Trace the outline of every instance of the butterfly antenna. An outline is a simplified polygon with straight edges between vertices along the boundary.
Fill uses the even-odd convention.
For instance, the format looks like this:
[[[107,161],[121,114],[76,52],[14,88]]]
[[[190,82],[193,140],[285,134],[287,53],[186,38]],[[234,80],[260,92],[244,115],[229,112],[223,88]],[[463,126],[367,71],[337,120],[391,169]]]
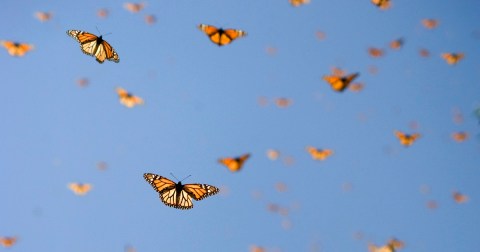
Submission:
[[[170,172],[171,175],[178,181],[179,181],[178,178],[177,178],[173,175],[174,174]]]
[[[188,175],[188,176],[181,180],[180,182],[183,181],[191,176],[192,175]]]
[[[101,33],[97,26],[95,26],[97,31],[99,32],[100,35]]]

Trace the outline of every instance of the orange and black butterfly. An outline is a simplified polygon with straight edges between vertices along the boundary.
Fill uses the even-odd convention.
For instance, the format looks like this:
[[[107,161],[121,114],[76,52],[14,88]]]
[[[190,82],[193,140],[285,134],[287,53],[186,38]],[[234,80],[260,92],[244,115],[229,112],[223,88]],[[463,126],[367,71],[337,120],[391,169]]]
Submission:
[[[10,247],[14,245],[17,241],[17,238],[15,237],[0,237],[0,244],[5,247]]]
[[[384,51],[383,50],[378,48],[370,47],[369,49],[368,47],[368,52],[371,57],[376,58],[382,57],[384,55]]]
[[[120,87],[116,88],[116,90],[120,100],[120,103],[129,108],[131,108],[137,105],[140,105],[144,103],[143,99],[137,96],[135,96],[124,89]]]
[[[25,55],[28,52],[33,49],[34,49],[34,46],[30,44],[24,43],[15,42],[11,41],[5,41],[1,40],[0,43],[5,49],[6,47],[7,52],[12,56],[20,57]]]
[[[290,106],[293,102],[291,99],[282,97],[280,98],[275,99],[275,103],[277,106],[277,107],[281,108],[285,108]]]
[[[324,76],[323,78],[327,83],[331,85],[332,89],[338,92],[343,92],[350,84],[357,76],[358,78],[359,73],[354,73],[352,74],[343,76],[329,75]]]
[[[209,37],[211,41],[219,46],[223,46],[229,44],[238,38],[246,36],[247,34],[245,31],[237,29],[226,29],[218,28],[211,25],[201,24],[197,27],[202,31]]]
[[[452,133],[452,138],[457,142],[462,142],[468,139],[468,135],[469,136],[467,132],[462,132],[462,131],[460,132],[456,132]]]
[[[404,40],[403,38],[399,38],[399,39],[394,40],[391,42],[390,43],[390,48],[396,50],[400,49],[404,44]]]
[[[469,197],[468,196],[457,191],[453,192],[452,196],[455,202],[459,204],[466,203],[469,199]]]
[[[420,134],[418,133],[411,134],[406,134],[402,132],[395,130],[397,131],[394,131],[395,136],[399,139],[401,144],[408,147],[409,146],[411,146],[420,136]]]
[[[128,3],[128,2],[124,4],[124,8],[129,11],[133,13],[136,13],[142,10],[145,6],[145,4],[143,3]]]
[[[435,19],[424,19],[422,20],[422,24],[425,28],[429,29],[433,29],[435,28],[439,25],[439,21]]]
[[[217,187],[206,184],[187,184],[183,185],[180,180],[180,182],[176,183],[171,180],[156,174],[149,173],[145,173],[143,176],[146,181],[151,184],[154,189],[158,192],[161,200],[165,205],[179,209],[189,209],[193,208],[192,198],[198,201],[203,199],[209,196],[217,194],[220,191]]]
[[[381,247],[378,247],[372,244],[369,245],[369,251],[372,252],[394,252],[398,249],[400,249],[404,247],[404,243],[403,242],[399,240],[394,238],[394,239],[389,240],[387,244]]]
[[[289,2],[292,6],[297,7],[304,4],[307,4],[311,1],[309,0],[289,0]]]
[[[35,16],[39,21],[44,22],[49,21],[53,16],[53,14],[49,12],[37,12],[36,11]]]
[[[218,162],[224,165],[232,172],[236,172],[240,170],[243,166],[244,162],[250,157],[250,154],[248,153],[241,156],[232,158],[233,157],[221,158],[218,161]]]
[[[450,65],[454,65],[457,64],[460,60],[464,58],[464,54],[462,53],[442,53],[441,55],[444,60]]]
[[[68,188],[73,191],[76,195],[82,196],[86,194],[92,189],[92,185],[87,183],[79,183],[73,182],[75,183],[70,183],[68,184]]]
[[[388,9],[391,5],[390,0],[371,0],[372,3],[378,7],[383,10],[384,9]]]
[[[365,85],[362,83],[352,83],[351,85],[350,83],[349,90],[356,92],[359,92],[364,89]]]
[[[102,36],[97,37],[96,35],[84,31],[76,30],[68,30],[67,33],[70,36],[74,38],[80,43],[80,47],[83,53],[92,56],[96,58],[97,62],[102,63],[106,60],[113,61],[117,63],[119,62],[119,56],[113,48],[107,41],[103,40]]]
[[[312,159],[317,160],[324,160],[333,154],[333,150],[327,149],[318,149],[314,147],[310,146],[307,146],[306,148],[307,152],[311,155]]]

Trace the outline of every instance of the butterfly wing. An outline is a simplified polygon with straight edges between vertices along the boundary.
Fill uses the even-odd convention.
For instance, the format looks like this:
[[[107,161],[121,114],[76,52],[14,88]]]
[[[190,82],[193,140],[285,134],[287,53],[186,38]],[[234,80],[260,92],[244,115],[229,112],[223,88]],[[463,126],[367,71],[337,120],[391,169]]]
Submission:
[[[386,9],[390,7],[390,0],[371,0],[372,3],[381,9]]]
[[[160,198],[163,203],[168,206],[180,209],[189,209],[193,207],[191,199],[187,192],[182,189],[177,190],[177,184],[169,179],[163,177],[156,174],[149,173],[145,173],[144,176],[145,180],[150,183],[155,190],[160,194]]]
[[[129,93],[125,89],[118,87],[116,90],[120,100],[120,103],[124,105],[129,108],[133,107],[136,105],[142,104],[144,103],[143,99],[137,96],[135,96]]]
[[[14,245],[16,243],[17,239],[16,237],[0,237],[0,244],[5,247],[10,247]]]
[[[217,194],[220,191],[217,187],[206,184],[188,184],[184,185],[183,190],[182,192],[186,192],[192,198],[198,201],[203,199],[209,196]]]
[[[347,86],[344,82],[341,77],[337,76],[324,76],[323,78],[327,83],[331,85],[332,89],[338,92],[341,92],[345,90]]]
[[[67,33],[70,36],[74,38],[80,43],[80,47],[83,53],[88,54],[86,55],[94,56],[99,63],[104,63],[105,59],[119,63],[119,57],[113,48],[109,43],[93,34],[84,31],[74,30],[68,30]]]
[[[90,184],[70,183],[68,186],[69,188],[70,189],[77,195],[83,196],[84,195],[90,191],[92,187],[92,185]]]
[[[211,25],[201,24],[197,27],[202,31],[209,37],[211,41],[219,46],[221,46],[229,44],[234,40],[240,37],[246,36],[246,32],[236,29],[229,29],[223,30]]]
[[[226,166],[230,171],[234,172],[239,171],[242,167],[244,163],[250,156],[251,155],[247,153],[239,157],[233,158],[230,157],[224,158],[219,159],[218,162]]]
[[[12,41],[0,41],[0,44],[6,48],[8,53],[12,56],[20,57],[25,55],[26,53],[34,48],[33,45],[28,44],[24,43],[16,43]]]

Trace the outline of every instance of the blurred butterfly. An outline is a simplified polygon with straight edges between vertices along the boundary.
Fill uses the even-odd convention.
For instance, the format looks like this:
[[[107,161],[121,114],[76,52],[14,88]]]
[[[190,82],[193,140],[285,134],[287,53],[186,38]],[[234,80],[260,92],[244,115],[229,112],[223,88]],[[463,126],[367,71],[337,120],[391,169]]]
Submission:
[[[453,134],[452,132],[452,137],[454,140],[458,142],[462,142],[468,139],[468,133],[466,132],[454,132]]]
[[[338,92],[343,92],[349,85],[359,74],[360,73],[353,73],[353,74],[342,76],[343,77],[332,75],[327,75],[322,78],[327,82],[327,83],[331,85],[332,89]]]
[[[464,58],[464,54],[462,53],[442,53],[441,55],[444,60],[449,64],[452,65],[457,64],[460,60]]]
[[[434,19],[424,19],[422,20],[422,24],[425,28],[429,29],[433,29],[437,27],[439,23],[438,20]]]
[[[384,55],[384,51],[381,49],[372,47],[368,49],[368,52],[371,57],[376,58],[382,57]]]
[[[371,0],[372,3],[381,9],[388,9],[391,5],[390,0]]]
[[[311,1],[309,0],[289,0],[289,2],[292,6],[297,7],[304,4],[307,4]]]
[[[262,247],[255,245],[251,245],[250,248],[250,252],[265,252],[266,250]]]
[[[152,25],[156,22],[156,17],[153,15],[145,15],[144,19],[147,24]]]
[[[99,9],[97,12],[97,16],[101,18],[105,18],[108,17],[109,13],[108,9],[102,8],[103,9]]]
[[[291,99],[282,97],[280,98],[275,99],[275,103],[277,106],[277,107],[281,108],[285,108],[291,105],[294,102]]]
[[[408,147],[409,146],[413,144],[420,136],[420,134],[419,133],[415,133],[410,135],[396,130],[397,131],[394,131],[395,136],[399,139],[401,144]]]
[[[244,163],[250,156],[250,154],[248,153],[241,156],[233,158],[232,157],[222,158],[219,159],[218,162],[226,166],[231,172],[235,172],[239,171],[242,167]]]
[[[125,3],[124,6],[125,9],[133,13],[136,13],[142,10],[145,6],[145,4],[143,3]]]
[[[68,186],[69,189],[73,191],[76,195],[82,196],[86,194],[92,189],[92,185],[87,183],[81,184],[83,183],[69,183]]]
[[[267,157],[271,160],[277,160],[279,158],[280,154],[280,152],[276,150],[272,149],[268,149],[267,152]]]
[[[399,38],[399,39],[394,40],[391,42],[390,43],[390,48],[396,50],[400,49],[402,47],[404,43],[404,39],[403,38]]]
[[[430,53],[427,49],[423,48],[419,50],[419,54],[420,56],[425,58],[430,56]]]
[[[211,25],[201,24],[197,27],[202,31],[209,37],[211,41],[219,46],[227,45],[234,41],[235,39],[246,36],[248,34],[242,30],[234,29],[226,29],[218,28]]]
[[[459,204],[464,203],[466,203],[469,199],[469,197],[468,196],[456,191],[454,192],[453,192],[452,196],[455,202]]]
[[[48,12],[37,12],[36,11],[35,16],[39,21],[44,22],[45,22],[51,19],[53,15],[52,13]]]
[[[348,89],[355,92],[359,92],[364,89],[364,84],[360,83],[354,83],[350,84],[348,88],[350,88]]]
[[[180,181],[176,183],[164,177],[160,176],[156,174],[149,173],[145,173],[143,176],[146,181],[151,184],[154,189],[158,192],[161,200],[165,205],[179,209],[189,209],[193,208],[192,198],[198,201],[215,194],[219,192],[219,188],[206,184],[187,184],[183,185]]]
[[[120,87],[116,88],[116,90],[120,100],[120,103],[129,108],[131,108],[137,105],[140,105],[144,103],[143,99],[137,96],[135,96],[124,89]]]
[[[311,155],[312,159],[317,160],[324,160],[333,154],[333,150],[327,149],[318,149],[314,147],[308,146],[306,148],[307,152]]]
[[[12,56],[20,57],[25,55],[28,52],[33,49],[34,49],[34,46],[30,44],[24,43],[15,42],[11,41],[6,41],[2,40],[0,43],[5,49],[6,47],[7,52]]]
[[[17,241],[17,238],[15,237],[0,237],[0,244],[5,247],[10,247],[14,245]]]
[[[113,48],[107,41],[103,40],[102,36],[97,37],[96,35],[84,31],[76,30],[68,30],[67,33],[70,36],[74,38],[80,43],[80,47],[83,53],[88,54],[86,55],[94,56],[99,63],[103,63],[106,59],[110,61],[119,62],[119,56]]]
[[[398,249],[400,249],[404,247],[404,243],[401,241],[396,239],[392,239],[384,246],[380,247],[374,246],[376,245],[370,244],[368,247],[370,252],[394,252]]]

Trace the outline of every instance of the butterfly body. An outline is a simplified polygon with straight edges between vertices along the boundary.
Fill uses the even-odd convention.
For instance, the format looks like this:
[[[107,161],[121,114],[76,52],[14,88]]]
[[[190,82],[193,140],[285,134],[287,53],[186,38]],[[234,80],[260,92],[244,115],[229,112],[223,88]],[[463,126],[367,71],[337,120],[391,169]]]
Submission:
[[[343,76],[334,76],[336,75],[324,76],[323,78],[327,83],[331,85],[332,89],[338,92],[343,92],[350,84],[354,79],[358,77],[359,73],[354,73],[349,75]]]
[[[149,173],[145,173],[144,178],[159,194],[161,200],[165,205],[179,209],[183,209],[184,210],[193,208],[192,198],[198,201],[203,199],[207,197],[218,193],[219,189],[213,186],[205,184],[183,184],[180,182],[175,183],[169,179],[156,174]]]
[[[219,46],[222,46],[227,45],[234,41],[235,39],[246,36],[247,34],[245,31],[236,29],[228,29],[218,28],[211,25],[201,24],[197,27],[202,31],[209,37],[211,41]]]
[[[84,31],[76,30],[68,30],[67,33],[70,36],[74,38],[80,43],[80,47],[83,53],[92,56],[96,58],[97,62],[102,63],[106,60],[113,61],[117,63],[119,62],[119,56],[113,48],[107,41],[103,40],[103,36],[97,36],[93,34]]]
[[[248,153],[245,154],[238,157],[234,157],[220,158],[218,161],[219,163],[224,165],[232,172],[236,172],[240,170],[243,166],[244,162],[250,157],[250,154]]]
[[[398,131],[394,131],[395,136],[398,138],[401,144],[407,147],[412,145],[420,136],[420,134],[418,133],[410,134],[406,134],[402,132]]]

